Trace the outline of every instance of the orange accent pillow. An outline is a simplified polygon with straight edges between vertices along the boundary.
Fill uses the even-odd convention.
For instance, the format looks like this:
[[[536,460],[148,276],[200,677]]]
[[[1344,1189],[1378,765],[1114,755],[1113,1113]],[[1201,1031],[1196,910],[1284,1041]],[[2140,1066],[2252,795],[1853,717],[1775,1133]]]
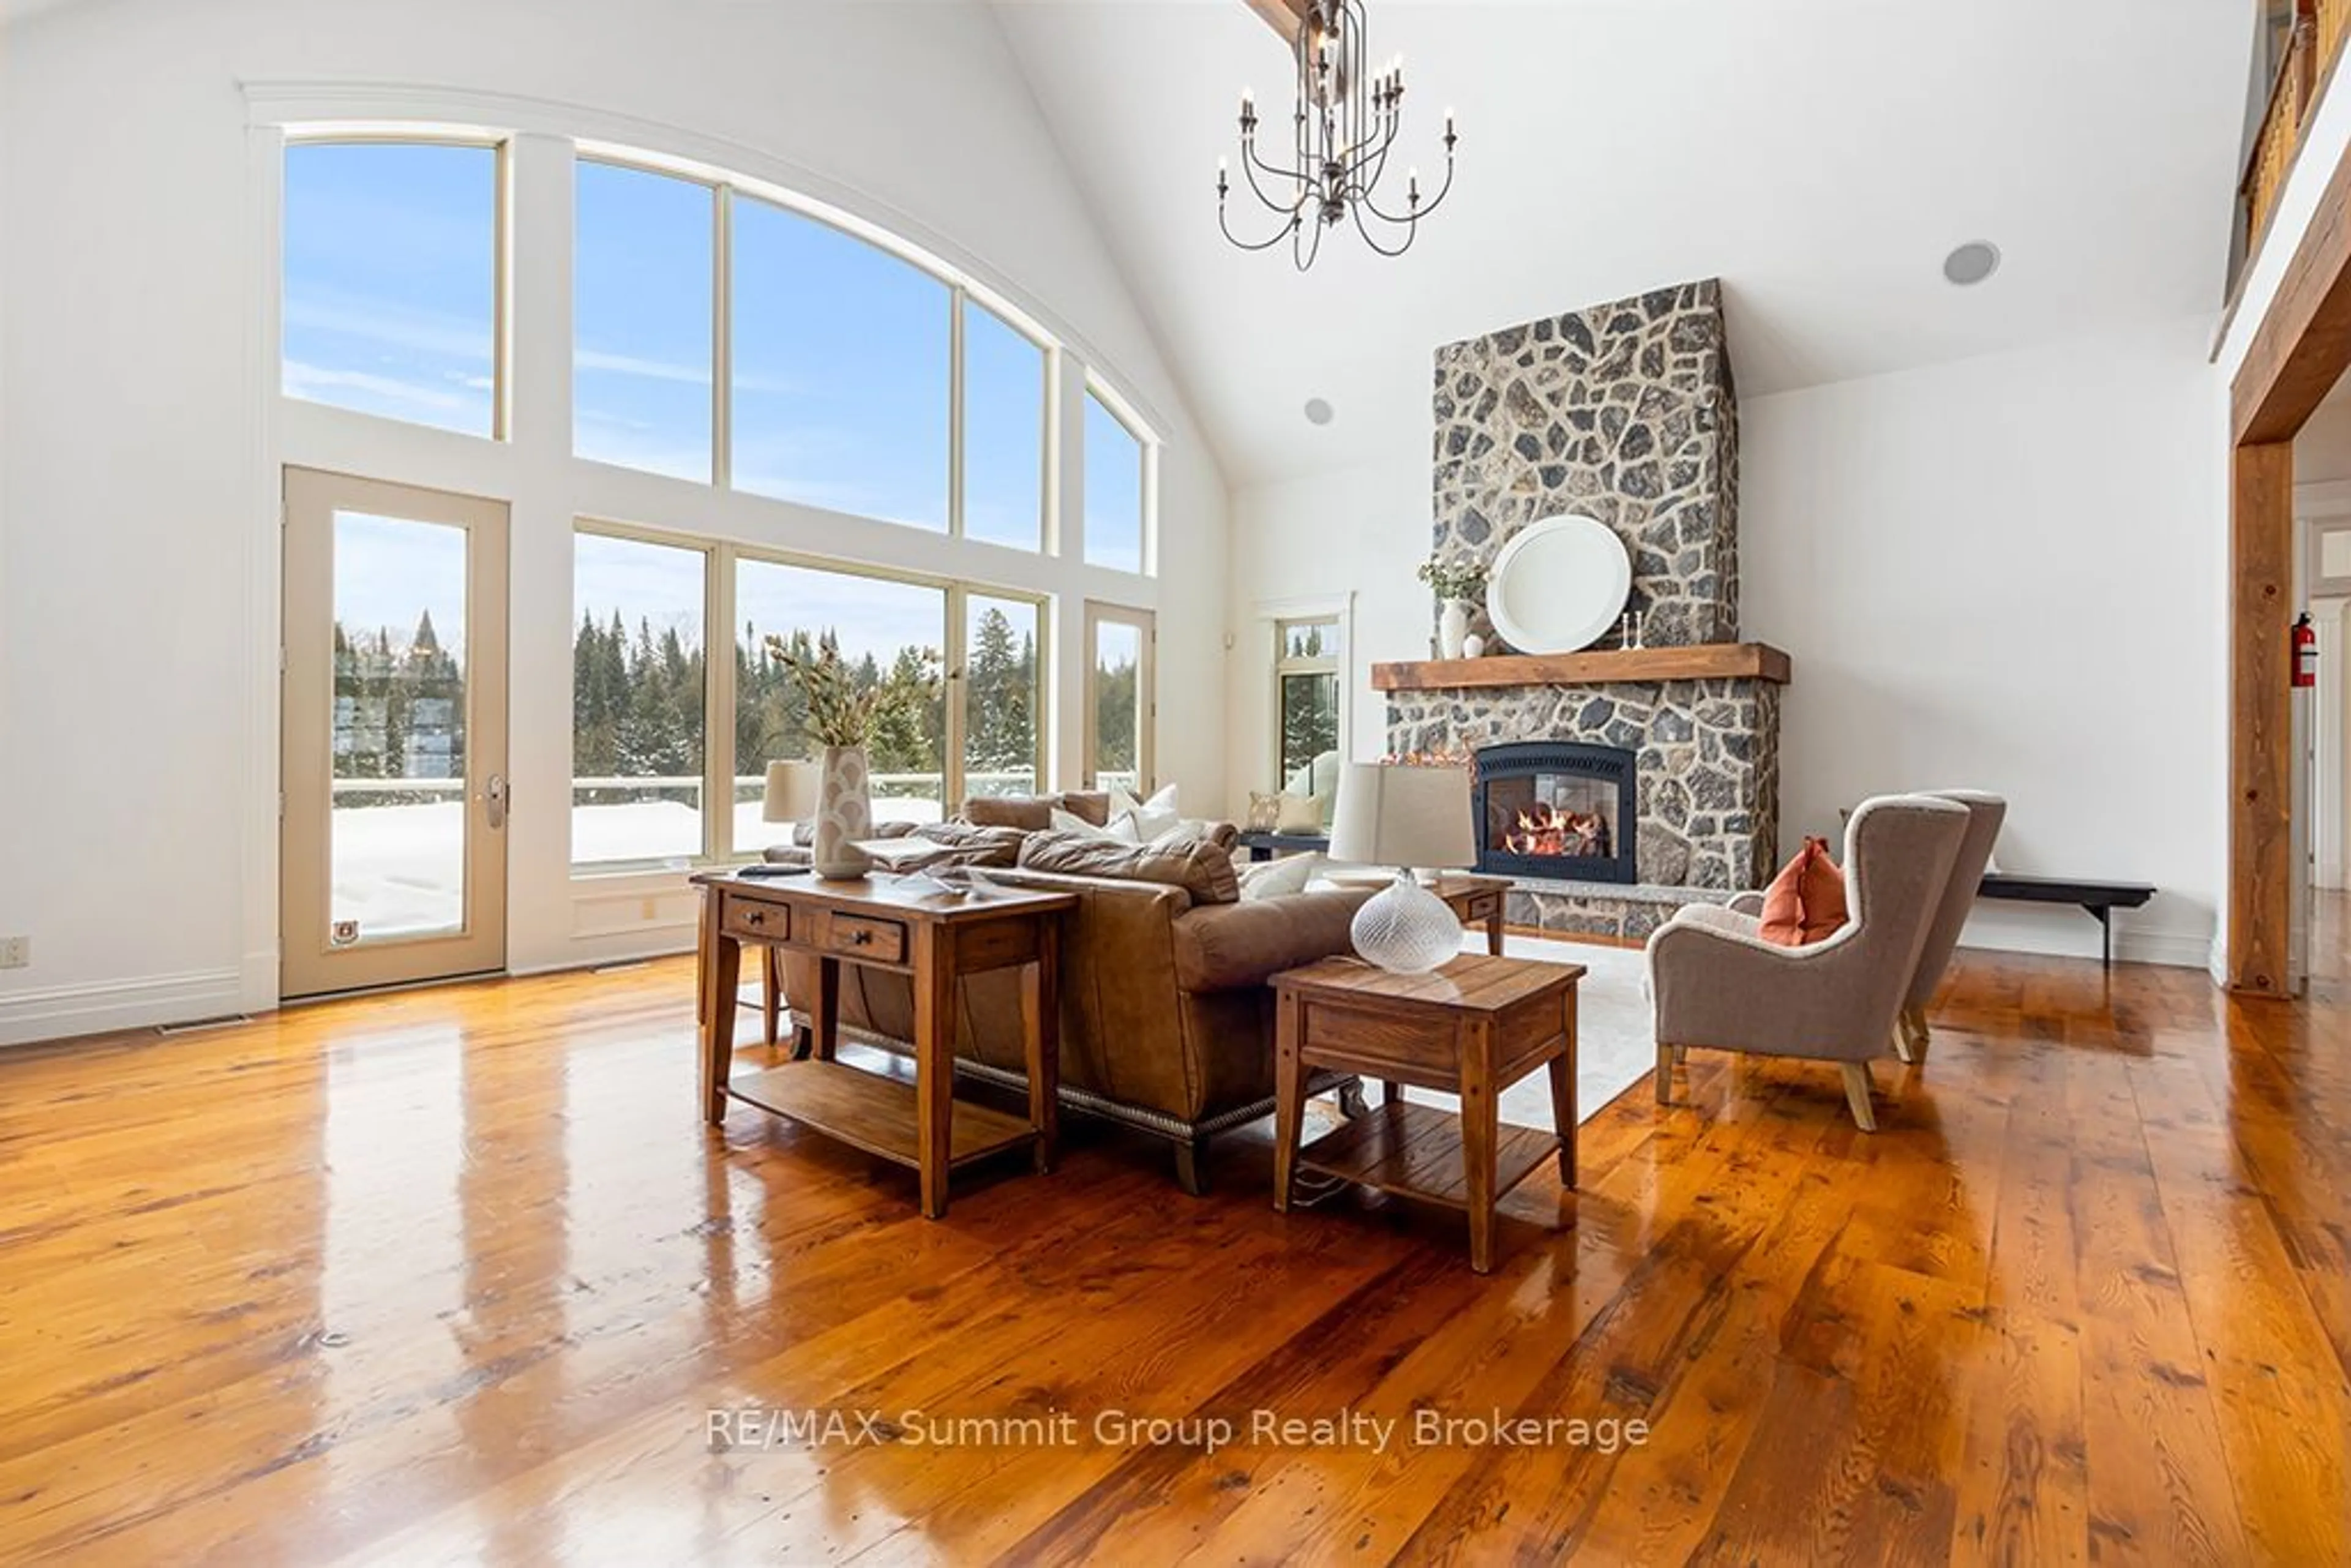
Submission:
[[[1843,873],[1830,857],[1824,839],[1808,836],[1802,850],[1778,874],[1765,891],[1760,934],[1764,939],[1782,946],[1798,946],[1822,941],[1846,924],[1849,918]]]

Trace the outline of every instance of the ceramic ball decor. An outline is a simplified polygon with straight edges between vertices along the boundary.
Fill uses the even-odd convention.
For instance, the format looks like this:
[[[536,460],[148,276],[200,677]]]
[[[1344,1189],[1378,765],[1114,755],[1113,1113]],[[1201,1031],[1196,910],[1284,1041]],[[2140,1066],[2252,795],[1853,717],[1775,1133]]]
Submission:
[[[1486,639],[1480,634],[1471,632],[1464,640],[1462,656],[1470,659],[1476,659],[1483,656],[1487,648]]]

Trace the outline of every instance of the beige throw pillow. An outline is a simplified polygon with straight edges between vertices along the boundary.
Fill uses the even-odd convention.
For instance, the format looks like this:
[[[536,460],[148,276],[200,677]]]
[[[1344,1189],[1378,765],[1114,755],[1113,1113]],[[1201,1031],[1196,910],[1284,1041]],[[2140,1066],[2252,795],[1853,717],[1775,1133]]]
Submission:
[[[1278,799],[1279,808],[1274,831],[1280,834],[1320,835],[1323,830],[1321,803],[1317,797],[1283,792]]]

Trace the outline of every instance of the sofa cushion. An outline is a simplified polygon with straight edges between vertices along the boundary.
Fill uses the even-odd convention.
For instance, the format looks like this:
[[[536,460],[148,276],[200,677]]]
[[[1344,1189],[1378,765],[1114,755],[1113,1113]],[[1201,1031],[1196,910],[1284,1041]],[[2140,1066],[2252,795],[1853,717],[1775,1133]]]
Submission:
[[[962,821],[973,826],[1012,829],[1023,831],[1041,831],[1049,828],[1050,813],[1058,803],[1055,797],[1017,795],[998,797],[976,796],[966,799],[959,814]]]
[[[1061,808],[1096,827],[1108,826],[1111,821],[1111,794],[1107,791],[1063,791],[1057,800]]]
[[[984,826],[968,822],[950,821],[923,826],[915,831],[919,837],[939,844],[950,852],[944,863],[1007,868],[1016,865],[1025,834],[1018,828]]]
[[[1107,826],[1111,819],[1111,798],[1108,792],[1069,791],[1057,794],[967,797],[957,815],[973,825],[1016,828],[1025,831],[1041,831],[1050,828],[1050,813],[1061,810],[1097,828]]]
[[[1178,987],[1190,993],[1261,985],[1277,973],[1352,950],[1351,927],[1354,915],[1374,890],[1364,888],[1299,894],[1192,911],[1174,926],[1176,975]]]
[[[1807,837],[1802,847],[1766,888],[1759,934],[1766,940],[1785,946],[1804,946],[1825,939],[1847,923],[1848,914],[1844,874],[1829,855],[1824,839]]]
[[[1070,832],[1050,831],[1029,835],[1020,847],[1019,863],[1022,869],[1159,883],[1184,889],[1196,904],[1232,904],[1239,899],[1239,886],[1229,855],[1217,845],[1200,840],[1181,840],[1163,844],[1132,844],[1113,839]]]

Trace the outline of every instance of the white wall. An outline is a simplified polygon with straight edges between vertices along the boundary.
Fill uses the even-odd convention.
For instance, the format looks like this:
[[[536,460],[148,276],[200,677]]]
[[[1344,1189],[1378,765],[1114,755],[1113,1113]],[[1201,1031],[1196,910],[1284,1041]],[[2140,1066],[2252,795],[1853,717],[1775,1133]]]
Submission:
[[[2220,885],[2224,758],[2215,580],[2224,570],[2225,530],[2216,522],[2210,319],[2199,316],[2098,338],[1746,401],[1741,408],[1743,631],[1793,655],[1782,739],[1782,843],[1837,830],[1837,808],[1877,791],[1962,785],[2000,790],[2012,804],[1999,854],[2009,870],[2153,881],[2164,895],[2117,924],[2117,951],[2136,958],[2205,967]],[[1353,683],[1357,756],[1378,754],[1382,703],[1365,684],[1368,660],[1426,656],[1429,604],[1412,570],[1428,550],[1429,465],[1420,454],[1390,465],[1236,492],[1235,630],[1247,633],[1251,600],[1359,589]],[[1984,904],[1967,933],[1970,945],[2050,953],[2095,954],[2097,927],[2078,912]],[[1236,657],[1232,674],[1234,788],[1262,776],[1264,677]]]
[[[1088,593],[1155,607],[1160,629],[1160,772],[1213,808],[1225,776],[1221,691],[1228,502],[1222,480],[1069,180],[987,7],[973,4],[632,4],[625,0],[112,0],[39,14],[0,33],[0,176],[9,193],[0,437],[0,933],[32,936],[33,967],[0,976],[0,1042],[268,1005],[274,994],[274,581],[266,518],[279,456],[491,495],[514,502],[514,821],[509,962],[526,969],[684,946],[692,905],[675,877],[576,885],[568,876],[569,528],[591,482],[624,504],[598,511],[689,528],[666,481],[593,476],[564,456],[383,428],[332,411],[277,406],[266,344],[270,184],[245,89],[352,96],[524,105],[543,128],[580,107],[601,118],[582,132],[725,162],[829,200],[901,234],[1015,300],[1112,378],[1168,442],[1161,469],[1162,575],[1156,583],[1049,564],[1070,623]],[[953,573],[985,549],[745,506],[716,508],[716,530],[774,547],[873,554]],[[517,339],[560,346],[564,311],[532,288],[568,281],[568,242],[538,203],[518,235]],[[541,133],[517,143],[518,176],[558,187],[561,141]],[[517,426],[565,421],[543,377],[518,385]],[[1062,644],[1063,767],[1075,758],[1075,637]]]

